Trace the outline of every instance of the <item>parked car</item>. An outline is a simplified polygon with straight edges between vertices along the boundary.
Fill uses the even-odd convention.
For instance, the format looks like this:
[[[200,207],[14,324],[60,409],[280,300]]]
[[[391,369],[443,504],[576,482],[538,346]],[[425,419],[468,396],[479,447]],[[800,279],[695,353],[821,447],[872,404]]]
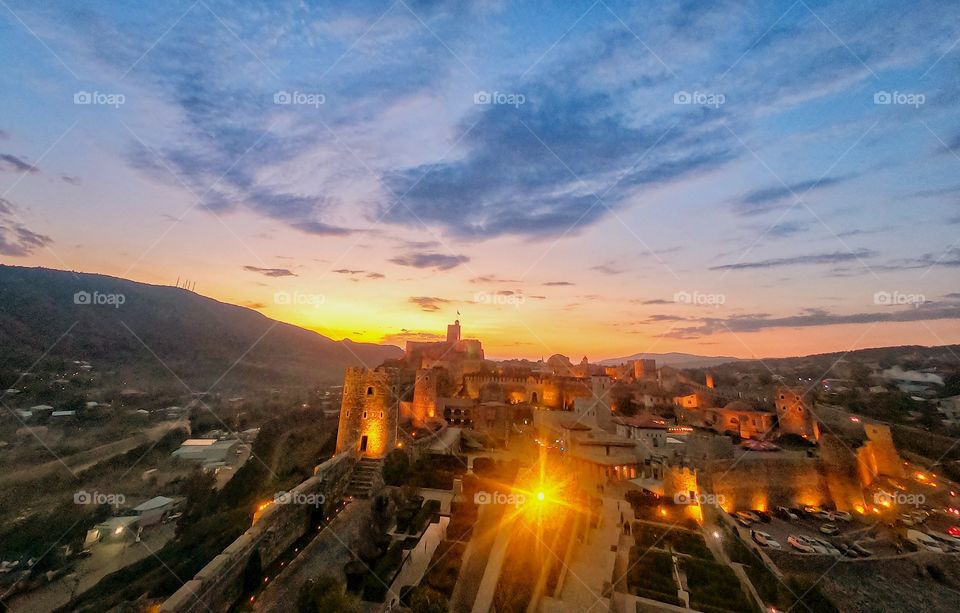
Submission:
[[[837,556],[841,555],[840,550],[836,548],[833,544],[823,539],[812,539],[821,546],[831,555]]]
[[[960,537],[960,527],[956,526],[951,526],[947,528],[946,533],[951,536],[956,537]]]
[[[797,515],[787,507],[779,506],[774,510],[778,517],[786,521],[794,521],[799,519],[799,516]]]
[[[745,527],[751,526],[754,521],[749,514],[742,512],[736,512],[735,515],[736,521],[740,524]]]
[[[843,511],[834,511],[833,514],[836,519],[839,519],[845,522],[849,522],[852,521],[852,516],[850,513]]]
[[[839,532],[839,528],[834,524],[828,524],[824,524],[820,526],[819,531],[824,534],[829,535],[835,535]]]
[[[797,550],[803,553],[815,553],[815,549],[803,541],[795,535],[790,535],[787,540],[788,544]]]
[[[827,511],[817,511],[812,514],[814,517],[823,521],[830,522],[834,521],[835,518],[833,514]]]
[[[768,523],[772,520],[769,512],[757,510],[752,510],[751,513],[757,516],[759,520],[764,523]]]
[[[760,522],[761,520],[759,515],[752,511],[745,511],[741,513],[746,516],[753,522]]]

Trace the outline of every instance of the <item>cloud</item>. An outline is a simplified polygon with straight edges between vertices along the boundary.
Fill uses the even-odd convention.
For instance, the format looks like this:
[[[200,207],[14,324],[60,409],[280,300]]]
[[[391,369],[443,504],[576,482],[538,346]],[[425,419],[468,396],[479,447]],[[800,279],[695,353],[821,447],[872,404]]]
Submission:
[[[748,333],[774,328],[798,328],[839,325],[905,322],[960,319],[960,303],[944,304],[924,303],[898,311],[845,314],[836,314],[824,309],[807,309],[800,314],[783,317],[772,317],[768,314],[749,314],[736,316],[725,319],[703,318],[698,325],[670,330],[661,336],[682,339],[691,339],[723,332]]]
[[[423,296],[419,297],[410,297],[408,302],[418,305],[423,311],[432,312],[439,311],[444,306],[452,302],[450,300],[436,297],[428,297]]]
[[[432,268],[440,270],[447,270],[469,261],[469,257],[462,255],[451,255],[428,252],[423,253],[415,253],[400,255],[390,259],[391,262],[401,265],[419,268]]]
[[[265,307],[266,305],[261,302],[245,301],[240,303],[242,307],[243,306],[248,308],[257,310]]]
[[[77,186],[82,183],[81,178],[64,174],[60,176],[61,180],[71,185]]]
[[[338,274],[345,274],[349,275],[360,274],[366,272],[365,270],[340,269],[336,269],[336,270],[331,271]]]
[[[445,336],[430,332],[417,332],[404,329],[397,333],[385,335],[380,339],[380,344],[390,344],[403,345],[406,341],[427,342],[436,342],[445,340]]]
[[[31,255],[35,250],[47,247],[54,242],[51,237],[34,232],[23,225],[16,213],[15,206],[7,199],[0,197],[0,254],[12,257],[23,257]]]
[[[33,174],[39,172],[38,168],[19,157],[11,154],[0,154],[0,169],[4,169],[16,172],[27,173]]]
[[[287,268],[264,268],[252,266],[244,266],[243,268],[245,271],[257,273],[269,277],[285,277],[298,276]]]
[[[755,269],[764,269],[800,265],[836,264],[845,262],[861,260],[875,255],[873,251],[865,249],[860,249],[852,252],[838,252],[804,255],[781,258],[775,258],[750,262],[741,262],[710,267],[709,270],[732,270]]]
[[[645,300],[640,302],[640,304],[645,305],[673,305],[677,302],[672,300],[658,299],[651,299],[649,300]]]
[[[371,272],[367,273],[366,277],[370,279],[384,279],[385,275],[381,273],[375,272]]]
[[[733,213],[742,216],[754,216],[769,212],[778,208],[780,203],[787,198],[794,198],[805,199],[807,194],[827,188],[848,181],[851,177],[826,177],[819,179],[811,179],[797,182],[787,185],[779,184],[755,190],[742,196],[733,204]]]
[[[477,284],[493,284],[508,283],[517,284],[522,282],[522,280],[516,279],[505,279],[495,275],[481,275],[483,276],[474,277],[469,280],[470,283]]]
[[[770,237],[779,238],[785,238],[806,232],[809,228],[808,224],[795,221],[788,221],[786,222],[778,223],[770,229],[767,233]]]
[[[597,265],[591,267],[591,271],[592,270],[608,275],[617,275],[621,274],[626,271],[614,262],[608,262]]]
[[[315,221],[304,221],[292,224],[294,228],[309,234],[321,236],[346,236],[354,233],[357,231],[352,229],[343,227],[335,226]]]
[[[542,284],[544,286],[559,287],[568,286],[572,286],[576,284],[568,281],[549,281],[551,282],[546,282]]]

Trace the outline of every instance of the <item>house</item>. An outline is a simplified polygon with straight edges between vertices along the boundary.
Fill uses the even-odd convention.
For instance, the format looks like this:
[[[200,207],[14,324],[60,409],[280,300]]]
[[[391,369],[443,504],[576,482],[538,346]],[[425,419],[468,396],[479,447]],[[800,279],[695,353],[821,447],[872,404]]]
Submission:
[[[172,456],[186,460],[196,461],[205,464],[224,462],[235,454],[240,441],[236,439],[218,440],[212,439],[188,439],[183,442],[180,448],[173,452]]]
[[[145,527],[160,523],[173,513],[178,505],[178,501],[164,496],[158,496],[142,503],[133,509],[140,519],[139,526]]]

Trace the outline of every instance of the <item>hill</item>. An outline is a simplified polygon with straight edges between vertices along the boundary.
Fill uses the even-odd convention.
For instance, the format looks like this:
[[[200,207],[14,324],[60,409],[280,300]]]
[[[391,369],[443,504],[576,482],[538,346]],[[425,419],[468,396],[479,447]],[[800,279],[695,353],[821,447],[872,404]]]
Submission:
[[[26,369],[40,358],[90,361],[96,372],[112,372],[121,377],[136,377],[125,384],[130,387],[142,387],[163,377],[168,382],[178,377],[196,391],[205,391],[223,378],[218,387],[302,385],[341,382],[345,367],[358,365],[377,366],[386,359],[400,356],[403,352],[395,346],[332,340],[317,333],[271,319],[251,309],[223,303],[180,288],[151,285],[103,275],[0,265],[0,370]]]

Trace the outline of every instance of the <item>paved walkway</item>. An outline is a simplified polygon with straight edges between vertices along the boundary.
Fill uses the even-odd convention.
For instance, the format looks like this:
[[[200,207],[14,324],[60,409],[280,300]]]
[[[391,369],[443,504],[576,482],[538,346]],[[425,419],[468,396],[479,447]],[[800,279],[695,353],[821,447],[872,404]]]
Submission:
[[[504,513],[499,524],[499,529],[494,540],[482,579],[479,586],[471,613],[486,613],[491,610],[496,588],[511,536],[515,517],[513,513]]]
[[[315,539],[308,544],[305,548],[269,585],[256,599],[252,610],[267,613],[289,613],[296,610],[296,599],[299,588],[306,581],[314,578],[322,572],[329,573],[345,580],[343,567],[350,559],[359,531],[360,521],[365,515],[371,501],[366,499],[352,500]]]
[[[604,596],[604,590],[614,580],[614,570],[617,563],[622,530],[619,524],[621,510],[626,519],[633,516],[629,504],[624,501],[609,497],[603,497],[599,525],[595,528],[588,529],[585,541],[575,547],[559,599],[545,598],[543,602],[543,611],[548,612],[573,611],[594,612],[609,611],[610,599]]]

